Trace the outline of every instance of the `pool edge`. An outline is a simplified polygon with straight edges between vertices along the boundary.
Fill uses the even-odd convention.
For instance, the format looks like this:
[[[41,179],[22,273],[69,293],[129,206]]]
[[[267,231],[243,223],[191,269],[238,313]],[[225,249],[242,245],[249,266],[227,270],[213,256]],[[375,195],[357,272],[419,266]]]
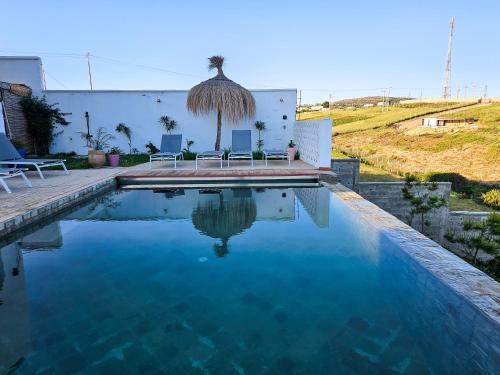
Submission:
[[[497,325],[500,326],[500,284],[485,273],[471,265],[398,219],[362,197],[353,191],[340,184],[333,184],[320,179],[322,185],[329,189],[351,209],[361,216],[363,220],[368,221],[373,227],[389,237],[403,251],[448,287],[455,293],[469,302]]]

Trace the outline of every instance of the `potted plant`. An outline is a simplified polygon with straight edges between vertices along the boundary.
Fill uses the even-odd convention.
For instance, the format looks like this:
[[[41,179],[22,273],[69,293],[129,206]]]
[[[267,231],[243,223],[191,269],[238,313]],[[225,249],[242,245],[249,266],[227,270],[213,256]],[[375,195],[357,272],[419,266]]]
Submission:
[[[261,132],[266,130],[266,127],[265,122],[261,121],[256,121],[254,124],[254,126],[258,132],[258,136],[257,147],[259,154],[262,150],[262,148],[264,144],[263,138],[262,140],[261,136]]]
[[[296,149],[295,146],[296,146],[292,139],[290,140],[288,144],[287,152],[289,161],[290,160],[295,160]]]
[[[108,154],[108,161],[110,166],[113,167],[117,167],[119,166],[121,150],[117,147],[116,146],[111,148]]]
[[[100,168],[106,164],[106,155],[104,151],[109,145],[108,144],[109,141],[115,137],[108,133],[107,133],[103,127],[99,127],[96,132],[95,136],[91,134],[80,132],[82,139],[85,139],[89,148],[88,155],[88,160],[90,165],[94,168]]]

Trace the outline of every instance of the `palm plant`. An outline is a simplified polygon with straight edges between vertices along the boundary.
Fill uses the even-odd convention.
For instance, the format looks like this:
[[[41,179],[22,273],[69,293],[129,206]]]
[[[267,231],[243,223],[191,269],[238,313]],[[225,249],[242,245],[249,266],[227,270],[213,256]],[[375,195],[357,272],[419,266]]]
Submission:
[[[217,128],[215,144],[214,150],[220,150],[222,119],[232,123],[236,123],[246,118],[252,118],[255,114],[255,101],[251,93],[240,85],[231,80],[224,75],[222,68],[224,61],[224,57],[220,56],[213,56],[209,58],[208,70],[217,69],[217,75],[195,86],[189,91],[187,99],[187,109],[195,115],[206,115],[215,111],[217,114]]]
[[[96,151],[102,151],[109,147],[109,141],[115,138],[115,137],[107,132],[104,127],[99,127],[95,135],[89,134],[85,132],[78,132],[81,136],[87,143],[88,147]]]
[[[167,133],[171,134],[171,131],[175,129],[177,125],[177,122],[166,115],[164,115],[160,117],[159,122],[165,129],[167,132]]]
[[[257,148],[259,152],[260,152],[264,144],[264,142],[261,137],[261,132],[266,130],[266,127],[265,122],[261,121],[256,121],[254,124],[255,127],[258,131],[258,135]]]
[[[127,138],[129,147],[129,154],[132,154],[132,143],[131,145],[132,132],[130,128],[125,124],[124,123],[120,123],[116,126],[115,131],[122,134]]]

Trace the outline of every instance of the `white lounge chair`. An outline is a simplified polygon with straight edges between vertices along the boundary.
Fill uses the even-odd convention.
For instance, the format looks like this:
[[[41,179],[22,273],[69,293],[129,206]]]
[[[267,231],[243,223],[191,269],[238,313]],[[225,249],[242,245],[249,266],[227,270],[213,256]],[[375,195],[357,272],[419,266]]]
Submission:
[[[150,155],[150,170],[152,167],[152,162],[155,161],[174,160],[174,169],[176,166],[177,158],[183,159],[183,153],[181,152],[182,142],[182,134],[174,134],[170,135],[165,133],[162,137],[160,152]]]
[[[11,192],[10,188],[8,186],[5,181],[5,179],[18,176],[21,176],[25,182],[27,186],[31,188],[32,186],[31,182],[28,179],[25,175],[22,169],[14,168],[0,168],[0,185],[4,188],[6,192],[10,194]]]
[[[288,160],[289,168],[291,165],[291,160],[289,159],[287,151],[273,149],[271,150],[264,150],[263,153],[264,154],[266,167],[268,166],[268,160],[271,159]]]
[[[251,144],[251,130],[232,130],[232,145],[230,153],[228,155],[228,167],[231,159],[251,159],[251,165],[253,168],[253,154]]]
[[[198,161],[207,160],[220,160],[220,166],[221,170],[223,167],[223,163],[224,151],[217,151],[213,150],[215,151],[206,151],[199,153],[196,155],[195,168],[198,169]]]
[[[37,171],[41,179],[45,179],[41,170],[43,168],[57,166],[61,166],[66,174],[70,174],[66,167],[64,163],[67,160],[61,159],[26,159],[22,157],[4,133],[0,133],[0,167],[5,166],[15,168],[19,166],[33,166]]]

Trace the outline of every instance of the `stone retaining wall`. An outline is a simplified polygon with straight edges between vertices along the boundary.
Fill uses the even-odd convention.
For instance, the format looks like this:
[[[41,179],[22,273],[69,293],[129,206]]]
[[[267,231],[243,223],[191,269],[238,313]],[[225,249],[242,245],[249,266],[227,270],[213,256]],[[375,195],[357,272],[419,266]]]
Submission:
[[[405,182],[360,182],[358,185],[358,191],[360,195],[396,217],[405,223],[409,224],[415,229],[422,232],[422,223],[419,214],[415,216],[410,224],[410,213],[413,207],[409,201],[403,198],[402,189],[405,185]],[[431,225],[423,225],[423,233],[436,241],[440,242],[446,232],[449,208],[448,204],[440,208],[433,210],[425,216],[424,221],[428,220]],[[449,203],[451,188],[451,183],[447,182],[437,183],[437,189],[433,191],[429,191],[429,195],[443,198]],[[419,185],[414,185],[413,191],[416,193],[426,193],[427,187],[423,184]]]
[[[347,187],[354,191],[358,191],[359,178],[360,172],[360,163],[359,159],[353,158],[336,158],[331,160],[331,167],[333,172],[337,175],[338,181]]]
[[[466,234],[463,228],[464,224],[467,220],[485,220],[488,216],[490,212],[480,212],[458,211],[450,211],[448,215],[448,219],[446,233],[452,234],[455,236],[460,236]],[[459,243],[453,243],[449,241],[444,237],[442,238],[441,244],[448,249],[462,256],[466,254],[464,245]],[[482,260],[487,260],[492,259],[490,255],[480,251],[478,254],[478,258]]]

